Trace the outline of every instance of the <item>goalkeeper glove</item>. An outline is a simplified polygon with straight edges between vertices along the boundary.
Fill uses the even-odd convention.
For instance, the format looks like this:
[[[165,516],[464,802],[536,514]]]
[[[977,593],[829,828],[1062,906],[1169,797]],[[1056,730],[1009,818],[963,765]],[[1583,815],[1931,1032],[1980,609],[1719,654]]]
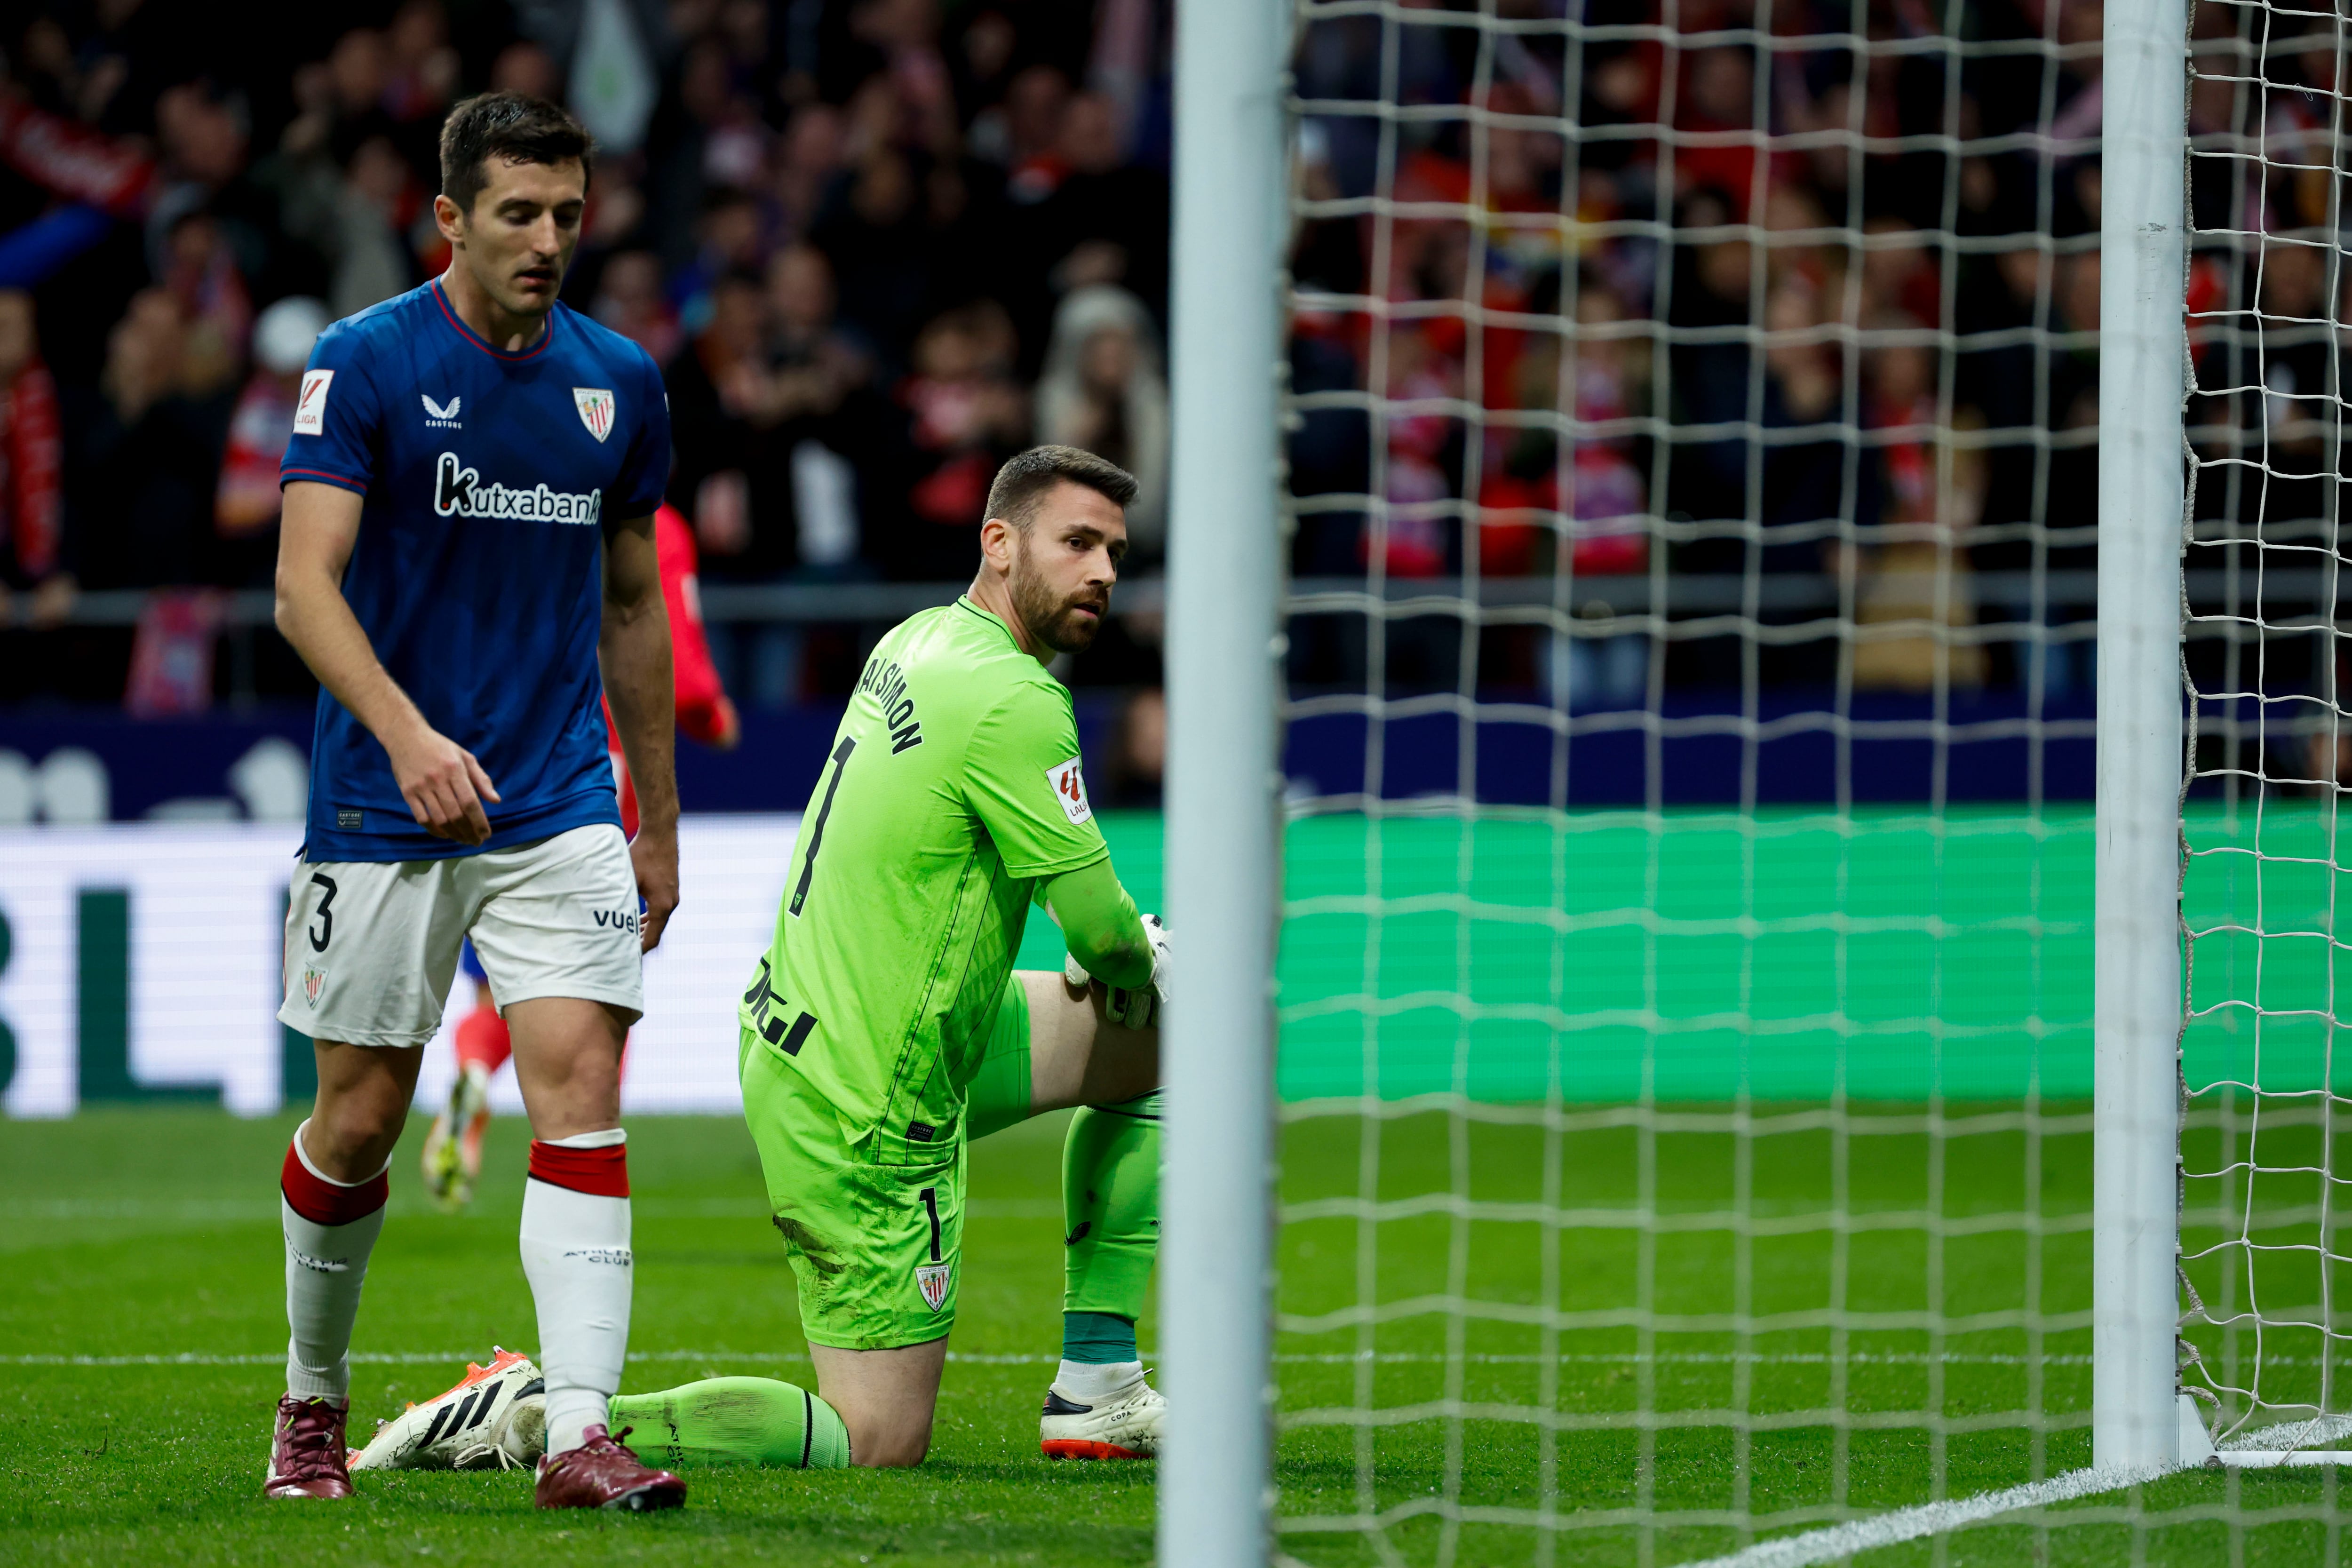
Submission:
[[[1147,985],[1133,990],[1096,982],[1074,954],[1066,963],[1066,979],[1075,988],[1102,984],[1106,993],[1105,1013],[1109,1021],[1138,1030],[1156,1026],[1167,995],[1171,943],[1169,931],[1156,915],[1145,914],[1141,918],[1152,954],[1152,973]]]

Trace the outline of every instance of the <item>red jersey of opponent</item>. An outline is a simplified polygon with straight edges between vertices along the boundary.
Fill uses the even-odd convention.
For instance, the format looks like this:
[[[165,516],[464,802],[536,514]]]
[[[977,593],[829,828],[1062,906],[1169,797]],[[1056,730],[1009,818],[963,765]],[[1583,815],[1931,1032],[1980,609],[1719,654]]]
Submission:
[[[711,659],[700,609],[697,579],[698,553],[691,525],[673,508],[666,504],[656,510],[655,525],[658,568],[671,629],[677,728],[693,739],[706,743],[719,742],[738,723]],[[609,749],[625,833],[634,838],[639,824],[636,795],[607,700],[604,709]]]

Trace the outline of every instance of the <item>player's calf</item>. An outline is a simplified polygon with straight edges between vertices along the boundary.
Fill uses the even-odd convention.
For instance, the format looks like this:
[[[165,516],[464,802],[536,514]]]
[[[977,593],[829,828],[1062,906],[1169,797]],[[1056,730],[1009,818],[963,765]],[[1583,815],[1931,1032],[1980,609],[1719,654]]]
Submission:
[[[357,1184],[338,1181],[320,1171],[304,1148],[307,1122],[295,1133],[281,1169],[281,1223],[289,1336],[285,1401],[281,1403],[274,1436],[269,1496],[348,1496],[341,1436],[349,1384],[348,1350],[370,1256],[383,1223],[389,1183],[383,1170]],[[330,1470],[320,1470],[310,1457],[331,1412],[335,1435]]]

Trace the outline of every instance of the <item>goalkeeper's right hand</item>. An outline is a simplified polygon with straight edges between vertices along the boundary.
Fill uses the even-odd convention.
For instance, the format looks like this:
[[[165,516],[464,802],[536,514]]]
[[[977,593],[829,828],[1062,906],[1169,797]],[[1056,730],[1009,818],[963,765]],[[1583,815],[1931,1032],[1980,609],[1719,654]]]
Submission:
[[[1141,918],[1152,956],[1152,974],[1146,987],[1131,989],[1105,984],[1107,1018],[1128,1028],[1139,1030],[1156,1026],[1167,994],[1171,943],[1170,933],[1156,915],[1145,913]],[[1087,987],[1097,983],[1073,954],[1066,963],[1066,979],[1074,987]]]

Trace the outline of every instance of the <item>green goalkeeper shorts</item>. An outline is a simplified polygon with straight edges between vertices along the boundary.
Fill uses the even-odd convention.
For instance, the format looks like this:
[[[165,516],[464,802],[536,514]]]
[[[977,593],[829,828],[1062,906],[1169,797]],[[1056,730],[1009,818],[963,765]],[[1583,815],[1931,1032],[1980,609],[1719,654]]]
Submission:
[[[875,1159],[875,1137],[855,1145],[833,1105],[746,1031],[740,1056],[744,1113],[762,1165],[771,1212],[794,1273],[804,1336],[811,1343],[852,1350],[899,1348],[947,1335],[955,1315],[965,1188],[967,1131],[982,1133],[1027,1114],[1030,1023],[1027,998],[1016,976],[1010,980],[957,1135],[934,1164],[881,1163]]]

